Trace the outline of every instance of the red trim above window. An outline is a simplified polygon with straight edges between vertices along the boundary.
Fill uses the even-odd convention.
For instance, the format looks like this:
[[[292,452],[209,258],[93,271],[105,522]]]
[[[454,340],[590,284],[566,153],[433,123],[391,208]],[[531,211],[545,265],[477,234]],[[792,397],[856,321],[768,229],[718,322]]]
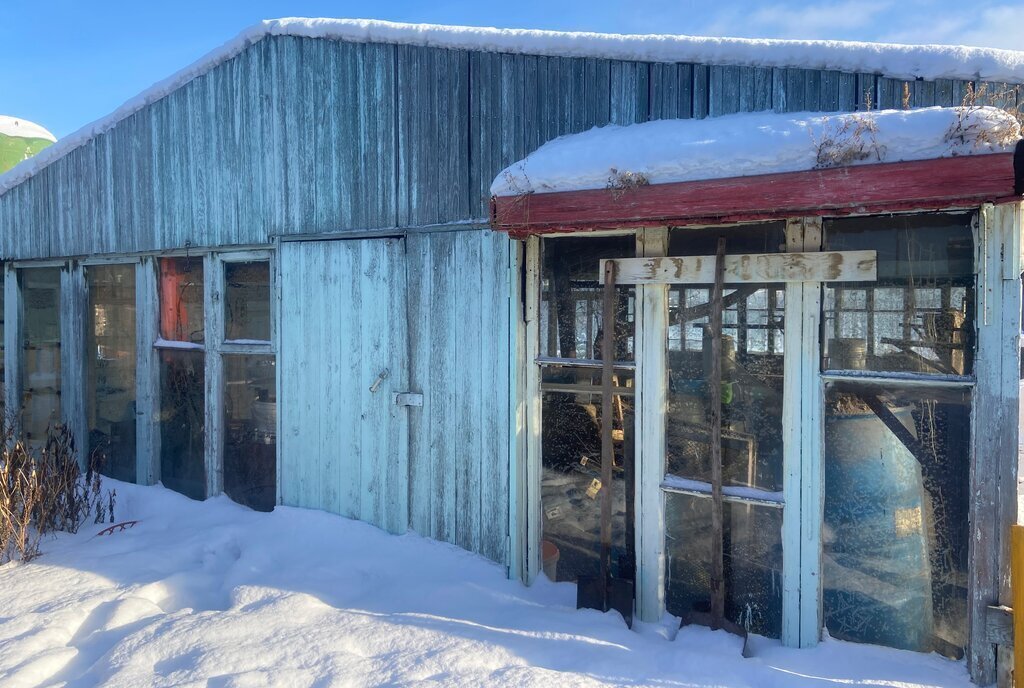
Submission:
[[[491,226],[519,238],[530,234],[596,230],[635,226],[713,224],[803,216],[828,216],[973,207],[985,202],[1021,201],[1021,171],[1015,171],[1014,152],[908,162],[875,164],[777,174],[642,186],[626,190],[601,189],[491,198]]]

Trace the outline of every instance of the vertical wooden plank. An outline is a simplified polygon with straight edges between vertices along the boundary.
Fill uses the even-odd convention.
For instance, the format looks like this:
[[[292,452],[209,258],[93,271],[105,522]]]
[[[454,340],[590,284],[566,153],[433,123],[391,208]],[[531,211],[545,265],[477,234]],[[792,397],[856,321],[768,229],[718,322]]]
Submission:
[[[386,454],[377,457],[376,470],[380,473],[382,498],[378,523],[391,533],[405,533],[409,527],[409,444],[408,440],[410,407],[396,403],[395,395],[409,391],[409,372],[408,368],[409,348],[407,317],[406,249],[404,238],[364,241],[381,247],[383,256],[382,264],[387,279],[382,293],[387,302],[382,314],[388,321],[382,325],[387,333],[385,354],[392,368],[391,382],[389,395],[381,400],[386,408],[387,434],[388,445]]]
[[[693,116],[693,66],[689,64],[675,64],[655,63],[651,65],[650,86],[650,119],[685,119]]]
[[[879,109],[878,101],[877,76],[870,74],[857,73],[856,77],[857,83],[857,110],[870,110]]]
[[[639,488],[636,493],[635,510],[641,520],[636,529],[637,569],[637,610],[640,620],[654,622],[661,618],[665,610],[665,595],[666,574],[664,536],[665,528],[665,499],[660,486],[665,474],[664,460],[666,435],[668,362],[667,357],[668,285],[637,285],[638,306],[635,323],[636,333],[635,355],[639,365],[636,393],[639,424],[635,456]],[[637,256],[654,257],[666,255],[668,246],[668,228],[644,228],[638,232]]]
[[[698,65],[692,65],[692,86],[691,90],[692,118],[701,119],[709,116],[710,80],[710,68],[706,65]]]
[[[1010,543],[1010,532],[1019,519],[1020,479],[1021,471],[1020,424],[1021,316],[1022,311],[1021,260],[1024,205],[1018,202],[996,205],[992,218],[999,234],[1002,269],[1000,274],[1001,304],[1000,369],[1002,407],[1005,415],[1003,427],[999,431],[1001,444],[999,452],[999,495],[998,531],[1000,535],[997,570],[999,574],[998,603],[1010,606],[1014,601],[1014,592],[1010,578],[1012,555]],[[1012,662],[1008,648],[1000,647],[997,651],[998,680],[1008,682]]]
[[[482,391],[479,384],[479,371],[484,361],[480,337],[472,335],[466,328],[466,323],[479,323],[481,318],[481,304],[479,298],[469,298],[462,301],[459,316],[456,320],[454,341],[456,357],[454,371],[458,386],[456,393],[456,407],[458,411],[456,439],[457,444],[456,457],[457,482],[456,487],[456,523],[455,544],[474,551],[480,537],[480,523],[473,515],[480,513],[480,497],[482,432],[481,415]],[[463,293],[480,292],[481,250],[479,237],[473,233],[459,232],[456,237],[455,272],[457,283]]]
[[[510,579],[528,580],[525,565],[527,560],[526,545],[528,538],[527,500],[525,491],[527,460],[526,403],[526,376],[529,363],[526,357],[526,329],[523,296],[525,292],[525,242],[511,242],[508,267],[509,297],[508,321],[510,362],[508,431],[509,435],[508,508],[508,575]]]
[[[85,374],[83,358],[85,354],[85,315],[88,308],[88,296],[83,267],[75,261],[62,266],[60,274],[60,313],[59,317],[60,333],[60,405],[63,421],[75,439],[80,467],[85,468],[86,460],[88,426],[85,409]]]
[[[753,94],[749,103],[743,101],[741,96],[741,110],[748,111],[767,111],[772,109],[772,70],[768,68],[757,67],[752,69],[753,73]]]
[[[18,272],[9,262],[3,266],[4,273],[4,379],[5,422],[16,434],[21,435],[20,412],[22,400],[22,373],[21,368],[23,360],[22,343],[23,320],[20,282]]]
[[[534,235],[526,239],[525,256],[526,261],[524,314],[525,318],[525,340],[523,361],[525,380],[525,392],[524,407],[526,427],[526,479],[524,489],[527,512],[527,532],[525,550],[526,584],[531,584],[540,573],[541,509],[541,410],[540,371],[535,361],[539,353],[539,314],[541,270],[540,259],[540,239]]]
[[[435,412],[434,391],[430,383],[432,330],[432,312],[435,307],[432,276],[433,268],[429,234],[413,233],[406,238],[409,294],[407,303],[410,353],[409,390],[423,394],[423,407],[413,412],[409,420],[409,495],[410,527],[423,536],[438,538],[433,529],[433,505],[436,494],[432,482],[431,452],[433,423],[442,415]]]
[[[350,436],[356,434],[354,425],[358,420],[351,403],[353,379],[344,359],[353,357],[358,349],[353,342],[352,327],[359,324],[358,310],[328,305],[340,295],[354,292],[352,283],[360,280],[359,266],[349,259],[353,252],[344,245],[323,244],[316,252],[318,263],[311,273],[328,301],[306,317],[316,318],[316,323],[305,322],[305,330],[317,333],[319,342],[327,354],[315,358],[317,368],[310,371],[308,380],[319,379],[329,382],[317,405],[312,408],[310,417],[312,438],[318,445],[318,462],[309,486],[317,492],[309,498],[321,508],[335,513],[358,514],[359,484],[353,477],[359,475],[358,456],[348,444]]]
[[[786,70],[783,68],[772,68],[772,110],[775,112],[783,112],[787,111],[788,103],[788,90],[786,78]]]
[[[800,358],[804,349],[802,321],[804,291],[801,284],[787,285],[784,307],[784,352],[782,429],[783,435],[783,488],[784,502],[782,535],[783,553],[782,602],[783,607],[781,640],[786,647],[799,647],[801,642],[800,625],[801,618],[800,593],[802,559],[801,550],[801,494],[802,428],[800,424],[803,415],[802,394],[803,363]],[[801,217],[786,221],[787,252],[803,252],[803,223]]]
[[[210,497],[221,493],[223,489],[223,444],[224,440],[223,397],[223,363],[219,345],[223,337],[223,267],[216,253],[208,253],[203,257],[204,283],[203,287],[204,303],[204,338],[206,349],[204,358],[205,394],[204,422],[205,426],[204,451],[206,482],[206,496]]]
[[[904,82],[902,80],[882,77],[877,78],[877,103],[874,109],[902,109],[903,86]]]
[[[472,231],[479,236],[481,243],[481,282],[479,292],[482,302],[479,330],[483,335],[483,347],[479,382],[482,400],[481,485],[480,510],[477,516],[480,522],[480,554],[500,563],[507,562],[506,543],[508,532],[506,528],[509,496],[509,467],[506,461],[510,439],[508,431],[508,398],[510,363],[508,324],[509,292],[507,279],[509,239],[504,232]]]
[[[996,660],[994,647],[987,639],[986,608],[999,597],[1000,530],[999,479],[1003,445],[1001,435],[1011,419],[1016,424],[1016,413],[1012,419],[1005,418],[1001,357],[1002,317],[1003,310],[1001,281],[1003,244],[993,205],[985,204],[977,216],[975,235],[979,287],[977,299],[978,327],[975,372],[977,379],[973,401],[971,419],[972,452],[970,474],[970,514],[971,532],[968,560],[968,624],[969,630],[968,667],[973,681],[985,686],[995,680]]]
[[[838,74],[837,95],[837,105],[836,109],[840,111],[849,112],[857,110],[860,99],[858,92],[858,75],[852,73],[842,72]]]
[[[822,587],[821,564],[821,526],[824,517],[823,428],[824,399],[819,375],[820,359],[820,343],[821,284],[810,282],[802,284],[801,346],[797,353],[802,363],[800,399],[801,413],[798,426],[802,428],[801,443],[800,516],[801,522],[800,570],[800,647],[812,647],[819,642],[822,627],[821,612]],[[820,218],[807,218],[804,225],[805,235],[805,250],[820,250]],[[808,236],[816,236],[810,228],[817,225],[816,246],[808,241]]]
[[[159,411],[159,370],[157,354],[154,345],[158,335],[158,292],[155,261],[154,257],[144,257],[136,265],[136,417],[137,450],[136,459],[136,477],[138,484],[151,485],[160,480],[160,437],[158,425]]]
[[[740,96],[740,84],[741,68],[734,66],[709,66],[708,93],[708,115],[713,117],[739,112]]]
[[[819,93],[817,107],[816,109],[823,112],[832,112],[840,110],[840,85],[841,73],[829,70],[820,71]]]
[[[429,343],[430,393],[435,409],[456,409],[458,402],[458,364],[456,350],[456,321],[461,317],[459,307],[462,286],[456,280],[458,259],[456,233],[437,233],[429,236],[430,263],[433,269],[429,276],[433,300],[431,306],[431,329]],[[458,421],[455,413],[434,413],[430,420],[431,428],[430,479],[429,486],[432,496],[432,537],[455,544],[457,528],[457,477],[458,455],[462,447],[458,432]]]
[[[640,62],[611,61],[609,65],[610,73],[610,123],[624,125],[647,121],[650,110],[649,93],[650,64]]]

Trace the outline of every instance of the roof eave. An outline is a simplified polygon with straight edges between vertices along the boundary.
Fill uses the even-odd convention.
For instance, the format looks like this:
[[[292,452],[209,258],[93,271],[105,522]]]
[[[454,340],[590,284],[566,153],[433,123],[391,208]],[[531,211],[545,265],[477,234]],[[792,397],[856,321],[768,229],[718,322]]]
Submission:
[[[491,198],[491,226],[519,238],[534,234],[594,231],[626,227],[669,225],[674,226],[722,224],[803,216],[835,216],[968,208],[987,202],[997,203],[1019,201],[1024,193],[1024,142],[1017,143],[1016,152],[861,165],[752,176],[648,185],[627,189],[595,189]]]

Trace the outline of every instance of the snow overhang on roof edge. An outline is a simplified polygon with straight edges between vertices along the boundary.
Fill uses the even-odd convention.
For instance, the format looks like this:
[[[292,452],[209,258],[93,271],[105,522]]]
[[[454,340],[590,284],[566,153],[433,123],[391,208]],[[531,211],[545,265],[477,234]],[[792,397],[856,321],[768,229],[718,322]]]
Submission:
[[[124,119],[236,55],[266,36],[279,35],[363,42],[372,42],[509,53],[664,62],[690,62],[723,65],[750,65],[768,67],[795,67],[869,73],[904,79],[936,79],[941,78],[1024,83],[1024,52],[959,46],[910,45],[814,40],[784,40],[696,37],[676,35],[625,35],[395,23],[377,20],[284,18],[265,20],[242,31],[235,38],[123,104],[111,114],[85,126],[0,177],[0,195],[29,178],[40,169],[106,131]]]

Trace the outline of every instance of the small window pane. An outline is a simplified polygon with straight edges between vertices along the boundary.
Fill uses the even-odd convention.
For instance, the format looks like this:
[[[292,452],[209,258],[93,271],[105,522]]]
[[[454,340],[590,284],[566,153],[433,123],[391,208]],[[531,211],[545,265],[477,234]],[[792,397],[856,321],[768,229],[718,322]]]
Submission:
[[[117,479],[132,482],[136,481],[136,332],[135,265],[107,265],[87,267],[89,306],[86,338],[87,411],[89,428],[88,448],[90,452],[98,452],[104,459],[100,469],[104,474]]]
[[[176,257],[159,259],[160,290],[160,329],[161,337],[166,340],[199,343],[204,343],[204,284],[203,257]]]
[[[969,512],[970,394],[962,390],[883,387],[865,384],[836,384],[828,390],[825,419],[825,479],[823,545],[823,594],[825,623],[831,636],[848,640],[961,657],[967,641]]]
[[[234,500],[258,510],[268,511],[273,509],[276,499],[276,393],[275,360],[273,356],[239,355],[226,355],[224,359],[225,444],[224,449],[224,490]]]
[[[611,237],[552,238],[543,241],[543,265],[540,312],[540,348],[543,356],[589,360],[600,359],[603,289],[599,281],[600,258],[629,258],[635,255],[635,236]],[[619,298],[616,307],[616,360],[632,360],[634,356],[633,339],[635,302],[634,287],[618,288]]]
[[[601,503],[604,486],[601,481],[602,394],[600,369],[553,366],[544,370],[542,389],[542,468],[541,488],[543,540],[541,544],[544,571],[551,580],[577,581],[580,576],[598,576],[600,569]],[[634,431],[634,384],[631,371],[617,370],[613,379],[612,414],[613,459],[611,493],[611,563],[613,576],[633,579],[632,503],[634,496],[633,453]]]
[[[34,446],[44,443],[47,427],[60,421],[61,415],[60,393],[61,389],[60,316],[60,267],[24,269],[20,274],[24,320],[23,331],[24,341],[22,429],[27,441]]]
[[[195,499],[203,499],[206,495],[206,482],[204,449],[205,379],[204,352],[195,350],[159,349],[161,393],[159,426],[160,432],[161,481],[165,486]]]
[[[776,638],[781,635],[782,603],[782,551],[781,534],[783,510],[779,508],[726,502],[723,509],[725,592],[725,616],[750,632]],[[685,619],[691,612],[706,613],[711,609],[710,573],[712,502],[710,498],[666,492],[666,607],[669,612]]]
[[[873,285],[832,283],[825,286],[823,327],[824,337],[823,368],[831,370],[859,370],[971,375],[973,368],[975,280],[973,262],[974,248],[969,214],[933,214],[912,216],[845,218],[824,221],[825,246],[827,250],[877,250],[879,279]]]
[[[268,261],[251,262],[225,263],[225,340],[269,341],[271,337],[270,284],[270,270]]]

